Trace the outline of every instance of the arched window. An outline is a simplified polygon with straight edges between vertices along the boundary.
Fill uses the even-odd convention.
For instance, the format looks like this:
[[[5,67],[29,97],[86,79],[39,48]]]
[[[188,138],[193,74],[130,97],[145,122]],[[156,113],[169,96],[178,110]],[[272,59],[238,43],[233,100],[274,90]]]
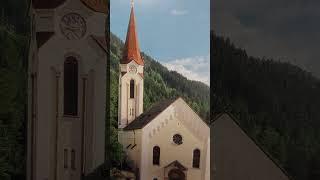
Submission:
[[[66,149],[64,149],[64,168],[68,168],[68,150]]]
[[[78,64],[77,60],[73,57],[69,57],[65,60],[64,65],[64,115],[68,115],[75,116],[78,114]]]
[[[199,149],[195,149],[193,152],[193,168],[199,168],[200,166],[200,150]]]
[[[75,151],[76,150],[72,149],[71,154],[71,167],[74,171],[76,169],[75,160]]]
[[[133,80],[131,80],[130,83],[130,98],[134,98],[134,97],[135,91],[134,93],[135,87],[134,89],[135,85],[135,81]]]
[[[159,165],[160,163],[160,147],[159,146],[155,146],[153,149],[153,164],[155,165]]]

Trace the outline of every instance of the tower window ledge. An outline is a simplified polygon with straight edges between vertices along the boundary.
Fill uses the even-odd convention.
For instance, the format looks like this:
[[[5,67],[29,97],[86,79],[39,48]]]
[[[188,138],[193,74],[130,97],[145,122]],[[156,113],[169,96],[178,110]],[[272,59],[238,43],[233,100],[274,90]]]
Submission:
[[[134,149],[137,145],[138,144],[134,144],[131,148],[132,149]]]
[[[78,116],[67,115],[63,115],[63,120],[67,120],[71,121],[72,120],[76,120],[80,119],[80,116],[76,115]]]

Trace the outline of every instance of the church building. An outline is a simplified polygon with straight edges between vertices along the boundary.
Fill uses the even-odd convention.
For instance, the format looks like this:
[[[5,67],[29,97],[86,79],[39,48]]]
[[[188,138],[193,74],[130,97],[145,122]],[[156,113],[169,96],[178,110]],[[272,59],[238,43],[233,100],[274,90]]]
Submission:
[[[143,110],[144,67],[144,61],[141,57],[136,28],[136,22],[133,5],[132,3],[130,17],[126,40],[122,58],[120,63],[119,86],[118,125],[118,140],[123,146],[125,152],[138,179],[143,180],[210,180],[210,128],[193,110],[181,97],[173,100],[165,100],[157,103],[145,112]]]
[[[105,38],[106,24],[108,7],[105,0],[32,0],[30,11],[30,16],[32,20],[28,76],[28,123],[27,180],[79,180],[105,162],[105,137],[106,79],[107,45]]]

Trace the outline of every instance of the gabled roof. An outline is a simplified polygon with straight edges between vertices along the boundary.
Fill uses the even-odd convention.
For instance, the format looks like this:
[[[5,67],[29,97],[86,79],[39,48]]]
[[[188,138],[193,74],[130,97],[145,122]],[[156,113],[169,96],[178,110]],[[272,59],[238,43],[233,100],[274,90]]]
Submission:
[[[131,11],[130,18],[128,28],[125,45],[124,46],[123,52],[123,56],[121,60],[121,64],[127,64],[131,62],[133,60],[138,64],[143,66],[144,64],[144,62],[141,56],[140,51],[138,40],[138,36],[137,35],[135,18],[133,6],[131,7]]]
[[[91,36],[100,47],[106,52],[108,52],[108,49],[105,37],[104,36],[100,36],[92,35]]]
[[[106,0],[81,0],[83,4],[87,6],[90,9],[96,12],[98,12],[106,14],[108,13],[108,5]]]
[[[234,124],[248,139],[250,141],[258,148],[267,158],[285,175],[287,179],[292,180],[293,178],[288,174],[286,170],[283,169],[271,155],[262,148],[260,146],[249,134],[246,130],[242,129],[240,123],[238,122],[236,117],[232,114],[228,112],[223,112],[216,114],[212,119],[211,123],[212,129],[217,127],[216,126],[219,122],[220,121],[227,120],[223,117],[230,117],[227,119],[230,119]],[[213,131],[214,133],[210,135],[212,136],[216,136],[217,130],[215,131]],[[219,147],[218,145],[214,145],[213,147]],[[242,144],[243,147],[246,144]],[[225,141],[225,139],[224,139],[221,141]],[[212,164],[216,164],[216,161],[215,163]],[[215,140],[211,141],[214,142],[214,141]],[[226,163],[225,160],[224,163]],[[226,144],[225,142],[224,145]],[[217,152],[216,150],[215,152]]]
[[[33,0],[32,3],[33,7],[36,9],[53,9],[59,6],[67,0]]]
[[[81,1],[85,6],[94,11],[106,14],[108,13],[108,6],[107,1],[103,0],[81,0]],[[66,0],[32,0],[33,6],[36,9],[54,9],[63,4]]]
[[[54,32],[36,32],[36,39],[38,48],[39,48],[47,42],[54,34]]]
[[[173,99],[175,100],[165,100],[157,103],[150,108],[150,109],[139,116],[124,128],[125,131],[139,129],[141,129],[154,119],[157,116],[166,109],[174,102],[178,99]]]
[[[172,162],[171,163],[164,167],[165,168],[172,166],[177,168],[183,171],[185,171],[189,168],[187,168],[180,163],[180,162],[176,160]]]

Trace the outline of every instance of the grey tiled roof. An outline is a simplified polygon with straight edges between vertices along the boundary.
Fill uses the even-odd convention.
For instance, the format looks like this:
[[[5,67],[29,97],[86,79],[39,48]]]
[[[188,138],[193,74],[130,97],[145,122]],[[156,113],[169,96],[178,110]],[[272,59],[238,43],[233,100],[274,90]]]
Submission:
[[[148,110],[139,116],[125,127],[124,130],[126,131],[138,129],[141,129],[150,122],[157,116],[173,103],[177,99],[172,99],[170,100],[164,100],[159,102],[154,105]]]
[[[180,163],[180,162],[176,160],[172,162],[166,166],[164,167],[166,168],[170,166],[172,166],[176,167],[181,170],[184,171],[188,170],[188,168],[187,168]]]

